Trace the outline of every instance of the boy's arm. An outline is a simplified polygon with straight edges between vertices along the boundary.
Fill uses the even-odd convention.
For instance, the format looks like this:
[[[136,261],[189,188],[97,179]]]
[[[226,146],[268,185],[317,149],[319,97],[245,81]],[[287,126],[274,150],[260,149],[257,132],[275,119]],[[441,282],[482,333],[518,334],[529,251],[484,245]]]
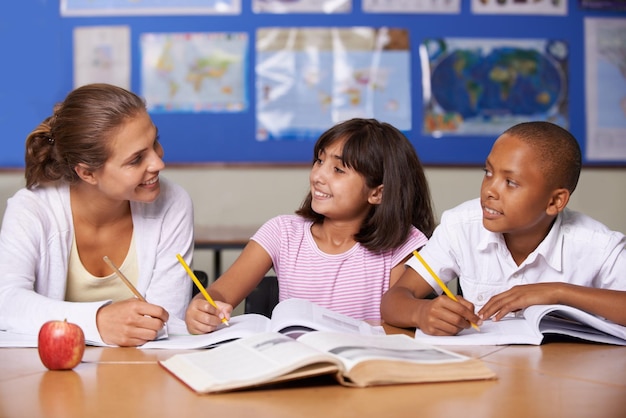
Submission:
[[[424,333],[432,335],[455,335],[463,329],[470,327],[472,322],[479,323],[479,317],[475,314],[473,305],[461,297],[456,302],[444,295],[432,300],[425,298],[433,292],[433,288],[413,268],[407,267],[397,283],[388,290],[382,298],[381,307],[381,314],[384,321],[391,325],[404,328],[415,327],[420,328]]]
[[[586,285],[557,282],[548,282],[522,285],[516,286],[502,293],[491,298],[482,308],[479,313],[483,319],[492,318],[498,320],[510,312],[520,310],[532,305],[559,304],[571,306],[602,317],[619,324],[626,326],[626,280],[623,275],[626,270],[626,241],[622,235],[611,251],[606,251],[608,255],[595,275],[595,280],[589,282],[595,285]],[[573,267],[571,275],[576,274]]]
[[[509,313],[520,310],[532,305],[547,304],[559,304],[571,306],[607,319],[618,324],[626,326],[626,291],[594,288],[566,283],[539,283],[516,286],[490,299],[479,312],[479,316],[484,319],[491,317],[495,320],[499,320]]]

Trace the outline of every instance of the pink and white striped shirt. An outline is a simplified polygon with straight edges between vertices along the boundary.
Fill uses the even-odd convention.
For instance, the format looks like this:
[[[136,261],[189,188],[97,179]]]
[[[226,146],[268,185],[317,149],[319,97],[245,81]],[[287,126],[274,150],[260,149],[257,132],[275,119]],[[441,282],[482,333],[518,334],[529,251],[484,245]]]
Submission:
[[[328,254],[321,251],[316,244],[311,233],[312,222],[296,215],[281,215],[267,221],[251,238],[263,247],[272,258],[274,270],[278,278],[280,301],[292,298],[306,299],[326,308],[361,320],[380,320],[380,304],[382,296],[388,289],[391,269],[397,265],[414,250],[424,245],[427,241],[426,236],[420,231],[413,227],[408,238],[400,247],[385,252],[371,252],[357,242],[350,250],[340,254]]]

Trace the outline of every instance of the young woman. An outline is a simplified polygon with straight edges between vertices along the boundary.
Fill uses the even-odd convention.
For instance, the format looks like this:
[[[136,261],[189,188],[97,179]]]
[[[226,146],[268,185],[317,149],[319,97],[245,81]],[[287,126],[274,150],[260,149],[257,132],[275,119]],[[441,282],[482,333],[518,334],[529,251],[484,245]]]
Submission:
[[[295,215],[284,215],[271,219],[260,228],[231,267],[207,289],[220,308],[214,308],[200,295],[192,300],[186,315],[187,329],[194,334],[213,331],[255,287],[272,267],[278,278],[280,300],[303,297],[329,309],[360,319],[380,320],[380,304],[383,293],[397,280],[404,269],[404,262],[414,250],[424,245],[434,226],[430,195],[423,169],[413,147],[403,134],[391,125],[368,119],[352,119],[334,126],[320,137],[315,145],[313,163],[310,175],[310,192]]]
[[[183,189],[161,178],[163,150],[158,140],[158,132],[146,110],[145,103],[136,95],[119,87],[103,84],[92,84],[73,90],[27,138],[25,168],[26,186],[9,199],[0,233],[0,330],[36,334],[44,321],[66,319],[82,327],[87,340],[122,346],[136,346],[153,339],[169,318],[178,317],[182,319],[191,294],[191,282],[177,261],[176,254],[180,252],[190,261],[193,248],[193,213],[191,199]],[[138,300],[102,259],[108,257],[135,286],[148,302]]]

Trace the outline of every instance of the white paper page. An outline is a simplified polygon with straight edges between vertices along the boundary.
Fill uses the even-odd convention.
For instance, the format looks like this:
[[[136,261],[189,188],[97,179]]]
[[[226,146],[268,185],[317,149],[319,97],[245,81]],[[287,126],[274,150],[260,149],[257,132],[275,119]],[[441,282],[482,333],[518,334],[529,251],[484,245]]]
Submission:
[[[281,332],[287,327],[296,326],[292,332],[285,332],[289,335],[294,334],[299,335],[310,330],[325,331],[333,331],[353,334],[372,335],[377,335],[384,334],[384,329],[380,326],[373,326],[364,321],[358,320],[342,314],[334,312],[319,306],[307,300],[293,298],[283,301],[276,306],[272,314],[271,331]]]
[[[522,317],[508,316],[499,321],[486,320],[480,327],[480,332],[472,328],[463,330],[458,334],[454,336],[436,336],[428,335],[417,329],[415,333],[415,340],[423,343],[435,345],[496,345],[519,344],[528,344],[539,345],[544,337],[541,334],[532,329],[528,322]]]
[[[267,331],[269,320],[262,315],[254,314],[232,316],[229,321],[230,327],[222,323],[217,330],[207,334],[195,335],[189,334],[186,329],[177,324],[176,326],[170,324],[169,336],[168,339],[147,342],[138,348],[145,349],[187,349],[206,348],[224,342]]]
[[[5,331],[0,331],[0,348],[34,348],[38,347],[38,335],[26,334],[22,334]],[[117,347],[115,346],[109,345],[102,343],[89,340],[86,340],[86,345],[88,346]]]
[[[32,348],[38,346],[38,335],[23,334],[19,334],[6,331],[0,331],[0,348]]]

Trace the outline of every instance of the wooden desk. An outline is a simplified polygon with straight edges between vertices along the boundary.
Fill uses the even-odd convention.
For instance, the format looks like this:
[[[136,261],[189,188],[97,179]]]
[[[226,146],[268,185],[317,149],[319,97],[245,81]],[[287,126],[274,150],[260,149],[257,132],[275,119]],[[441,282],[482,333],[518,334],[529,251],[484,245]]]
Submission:
[[[257,231],[258,226],[205,226],[197,225],[194,229],[195,248],[212,250],[214,254],[213,277],[209,279],[215,280],[222,274],[222,251],[229,249],[243,249],[248,242],[250,238]]]
[[[313,417],[336,418],[355,417],[397,418],[410,417],[534,417],[581,417],[624,418],[626,410],[626,347],[577,343],[549,343],[541,346],[475,347],[445,347],[458,352],[483,359],[498,375],[498,380],[486,381],[405,385],[359,389],[342,387],[329,377],[289,383],[279,387],[212,395],[197,395],[159,366],[156,362],[180,351],[87,347],[83,362],[73,372],[48,372],[38,359],[37,349],[0,349],[0,417],[18,417],[175,417],[205,416],[270,418]]]

